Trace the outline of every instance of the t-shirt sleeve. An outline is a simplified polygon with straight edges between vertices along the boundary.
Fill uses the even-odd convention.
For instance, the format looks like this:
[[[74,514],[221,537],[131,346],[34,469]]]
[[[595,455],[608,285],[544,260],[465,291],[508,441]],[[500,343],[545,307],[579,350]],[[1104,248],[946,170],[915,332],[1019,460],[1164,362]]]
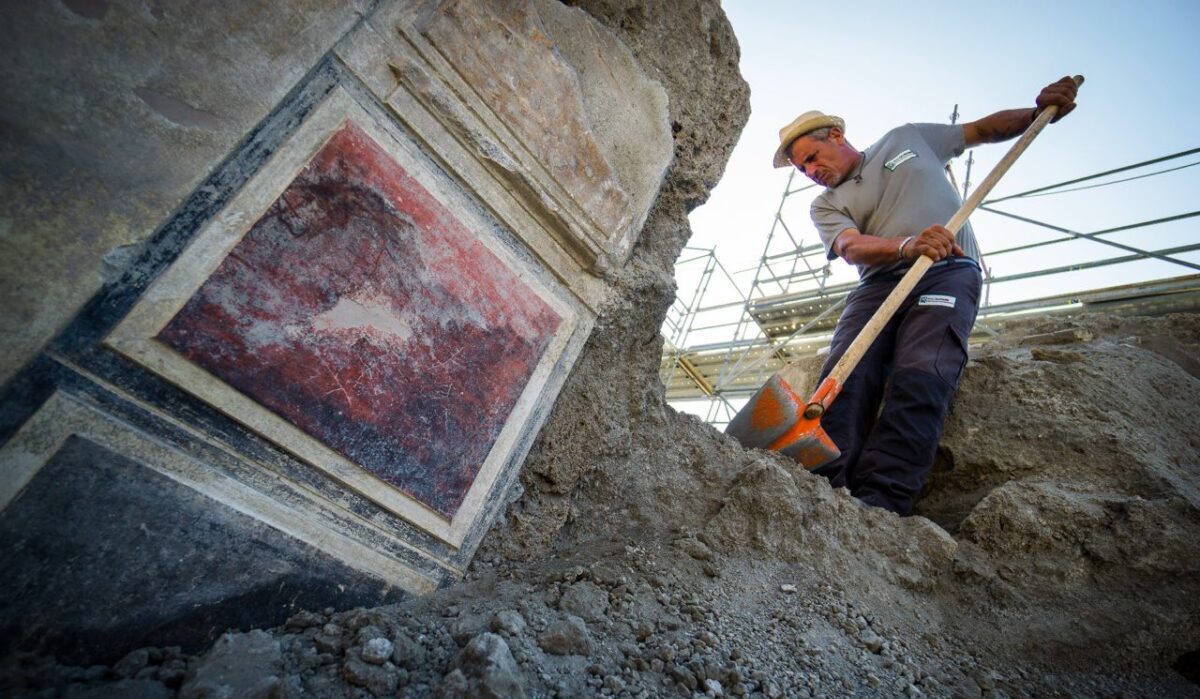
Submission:
[[[813,201],[810,210],[810,215],[827,252],[827,259],[833,260],[837,256],[833,249],[833,243],[837,236],[846,229],[857,228],[856,224],[842,211],[831,206],[823,197],[819,197]]]
[[[961,124],[950,125],[946,124],[922,123],[913,125],[923,139],[943,164],[947,163],[953,158],[962,154],[965,148],[965,138],[964,129]]]

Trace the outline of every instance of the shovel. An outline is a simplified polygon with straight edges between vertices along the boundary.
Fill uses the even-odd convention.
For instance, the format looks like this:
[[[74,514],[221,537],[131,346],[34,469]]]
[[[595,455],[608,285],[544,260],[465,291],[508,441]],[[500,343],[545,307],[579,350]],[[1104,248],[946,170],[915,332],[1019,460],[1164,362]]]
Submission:
[[[820,419],[842,389],[846,380],[883,328],[932,264],[933,260],[923,254],[910,268],[809,399],[804,401],[778,372],[748,402],[727,426],[726,432],[748,448],[762,448],[780,452],[791,457],[808,469],[814,469],[835,459],[842,453],[820,424]],[[963,204],[945,226],[954,235],[1016,160],[1058,112],[1057,106],[1050,106],[1039,114],[1031,125]],[[1082,84],[1083,76],[1075,76],[1076,86]]]

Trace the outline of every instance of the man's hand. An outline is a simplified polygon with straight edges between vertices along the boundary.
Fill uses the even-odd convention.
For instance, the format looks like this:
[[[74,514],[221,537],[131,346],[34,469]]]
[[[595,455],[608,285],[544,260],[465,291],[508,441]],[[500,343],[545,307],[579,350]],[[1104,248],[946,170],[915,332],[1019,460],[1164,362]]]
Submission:
[[[1067,76],[1043,88],[1036,100],[1036,108],[1035,115],[1050,106],[1058,106],[1058,111],[1051,123],[1057,122],[1072,111],[1076,105],[1074,101],[1076,97],[1078,88],[1071,77]]]
[[[954,242],[954,236],[948,229],[941,225],[933,225],[923,231],[905,246],[904,255],[905,259],[916,259],[922,255],[928,256],[935,262],[947,257],[952,254],[962,256],[965,252]]]

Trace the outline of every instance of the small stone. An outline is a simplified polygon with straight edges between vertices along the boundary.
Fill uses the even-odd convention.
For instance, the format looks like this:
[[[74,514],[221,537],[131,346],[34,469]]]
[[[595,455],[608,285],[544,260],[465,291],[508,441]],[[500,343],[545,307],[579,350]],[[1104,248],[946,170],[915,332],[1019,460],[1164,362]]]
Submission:
[[[860,636],[860,640],[866,648],[873,653],[878,654],[883,650],[884,645],[884,641],[879,635],[872,631],[866,629]]]
[[[793,584],[788,583],[780,584],[780,591],[789,594],[793,594],[797,592],[797,587]]]
[[[595,622],[603,620],[607,615],[609,608],[609,593],[601,587],[590,581],[585,580],[571,585],[564,590],[558,604],[559,609],[564,613],[577,616],[587,621]]]
[[[512,636],[517,636],[524,632],[527,626],[525,620],[520,613],[514,610],[503,610],[496,613],[493,617],[489,626],[491,630],[497,633],[502,633]]]
[[[395,692],[399,680],[399,676],[395,666],[389,662],[382,665],[371,664],[351,655],[343,663],[341,673],[343,678],[351,684],[362,687],[377,695],[389,695]]]
[[[316,649],[321,653],[340,654],[343,649],[343,642],[340,636],[332,636],[320,634],[313,638],[313,642]]]
[[[362,647],[361,656],[363,661],[376,665],[381,665],[390,659],[393,653],[394,647],[391,641],[386,638],[380,637],[369,639]]]
[[[666,673],[678,683],[690,690],[695,690],[698,685],[697,679],[688,668],[682,666],[677,664],[672,664],[666,668]]]
[[[724,691],[720,682],[711,678],[709,678],[704,681],[704,689],[706,696],[713,697],[724,697]]]
[[[639,642],[643,642],[653,634],[653,625],[644,620],[639,622],[634,632],[635,639]]]
[[[526,695],[519,679],[519,671],[508,645],[501,636],[486,631],[470,641],[459,654],[454,663],[457,671],[461,671],[468,682],[468,692],[465,696],[500,699],[509,697],[522,698]]]
[[[694,559],[701,561],[709,561],[713,559],[713,554],[710,548],[702,542],[696,539],[688,538],[682,538],[674,542],[676,547]]]
[[[588,655],[591,651],[592,640],[585,624],[580,617],[572,615],[555,623],[538,637],[538,643],[542,650],[553,655]]]
[[[324,623],[325,619],[320,615],[315,612],[305,610],[297,613],[288,618],[284,625],[286,630],[293,631],[301,631],[308,628],[318,626]]]
[[[150,659],[149,648],[140,648],[129,653],[125,656],[113,666],[113,671],[120,676],[126,678],[131,678],[136,677],[139,672],[148,666]]]
[[[393,639],[394,650],[392,656],[392,660],[398,666],[410,670],[415,670],[425,665],[427,653],[425,647],[410,637],[401,635]]]
[[[382,628],[373,624],[367,624],[357,629],[354,636],[356,645],[363,645],[372,638],[383,637],[386,635]]]
[[[488,629],[490,619],[486,616],[465,614],[449,625],[450,635],[460,647],[465,646],[470,640]]]

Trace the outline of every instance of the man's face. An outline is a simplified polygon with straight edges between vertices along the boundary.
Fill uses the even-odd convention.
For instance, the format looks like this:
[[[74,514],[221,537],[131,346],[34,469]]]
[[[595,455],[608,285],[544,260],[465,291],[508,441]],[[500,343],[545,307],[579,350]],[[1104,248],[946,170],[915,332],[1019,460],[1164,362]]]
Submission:
[[[807,135],[796,139],[789,148],[789,158],[793,165],[802,171],[809,179],[825,187],[833,187],[840,183],[848,174],[854,163],[854,156],[858,153],[847,146],[840,130],[835,128],[830,133],[826,140],[819,140]]]

